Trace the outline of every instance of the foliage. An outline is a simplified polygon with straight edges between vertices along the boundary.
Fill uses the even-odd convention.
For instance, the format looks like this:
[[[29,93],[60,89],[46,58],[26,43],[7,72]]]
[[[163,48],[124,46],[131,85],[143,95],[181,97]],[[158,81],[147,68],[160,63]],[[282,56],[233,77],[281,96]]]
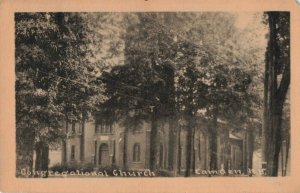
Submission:
[[[94,171],[94,164],[92,163],[86,163],[82,164],[76,163],[70,163],[66,164],[57,164],[48,169],[51,171],[56,172],[56,171],[61,173],[64,172],[68,171],[69,172],[73,171],[74,173],[77,169],[78,170],[81,172],[90,172]]]
[[[106,93],[108,99],[101,107],[101,112],[102,117],[120,120],[123,119],[124,125],[133,125],[140,124],[140,120],[150,120],[154,107],[159,115],[168,115],[172,111],[170,102],[173,101],[170,92],[171,87],[173,86],[170,82],[170,77],[173,70],[169,67],[167,62],[162,60],[168,60],[166,48],[161,45],[162,44],[169,46],[166,37],[162,31],[158,32],[155,24],[156,20],[160,20],[161,15],[156,13],[150,14],[139,13],[137,14],[125,14],[123,19],[126,25],[123,26],[126,30],[123,35],[125,44],[124,53],[125,53],[124,64],[113,66],[110,71],[103,73],[101,79],[106,85]],[[152,42],[156,42],[154,46]]]
[[[143,121],[149,121],[155,126],[155,119],[165,118],[186,119],[189,131],[195,129],[194,120],[199,117],[208,122],[211,128],[205,128],[208,132],[218,127],[217,119],[226,120],[236,130],[259,127],[261,123],[263,76],[263,44],[259,44],[256,24],[250,24],[244,29],[238,29],[235,25],[236,16],[232,14],[217,12],[205,12],[201,13],[33,13],[16,13],[16,98],[17,140],[20,145],[30,137],[35,142],[43,140],[50,144],[63,137],[60,129],[62,120],[81,120],[88,117],[92,113],[98,122],[103,119],[110,123],[117,120],[122,122],[126,127],[137,126]],[[288,40],[286,35],[281,35],[284,27],[278,30],[278,45],[288,50]],[[286,67],[278,65],[289,58],[288,52],[280,52],[277,69],[278,74],[282,74]],[[286,27],[287,23],[283,18],[279,23]]]
[[[246,123],[251,122],[252,118],[257,118],[260,111],[261,98],[257,93],[257,88],[262,88],[262,68],[256,68],[263,63],[262,57],[255,58],[262,50],[257,45],[256,48],[251,44],[245,46],[240,43],[246,37],[250,40],[255,40],[257,33],[251,36],[246,30],[242,32],[235,28],[235,16],[225,13],[137,13],[124,16],[126,22],[125,45],[125,60],[123,65],[115,66],[107,73],[103,74],[102,78],[106,84],[108,100],[101,108],[102,117],[113,117],[119,119],[126,117],[125,122],[134,125],[138,124],[142,120],[151,120],[154,111],[157,117],[170,116],[178,116],[188,120],[189,125],[196,115],[209,120],[213,119],[213,111],[217,108],[219,113],[214,119],[222,118],[234,125],[236,129],[242,129]],[[195,126],[190,124],[191,128]]]
[[[22,148],[27,148],[32,152],[35,142],[42,141],[52,146],[65,136],[62,130],[62,122],[66,120],[80,120],[88,117],[89,113],[95,110],[95,104],[104,101],[103,88],[99,83],[95,82],[101,65],[93,61],[94,52],[90,48],[95,40],[91,32],[95,29],[87,24],[87,19],[88,15],[84,13],[79,14],[75,13],[18,13],[15,15],[16,27],[16,105],[16,113],[17,153],[22,153]],[[32,159],[32,153],[29,153],[27,160]],[[24,159],[21,155],[20,159]]]

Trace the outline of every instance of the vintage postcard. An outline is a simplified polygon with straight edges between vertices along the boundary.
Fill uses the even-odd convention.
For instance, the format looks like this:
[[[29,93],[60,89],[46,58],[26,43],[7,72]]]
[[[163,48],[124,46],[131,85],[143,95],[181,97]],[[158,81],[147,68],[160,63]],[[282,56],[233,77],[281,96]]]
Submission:
[[[296,183],[300,173],[298,148],[300,144],[297,115],[299,111],[298,92],[299,33],[300,3],[294,0],[244,1],[180,1],[134,0],[106,2],[102,1],[4,1],[0,1],[1,35],[1,84],[0,191],[5,192],[225,192],[300,192],[300,185]]]

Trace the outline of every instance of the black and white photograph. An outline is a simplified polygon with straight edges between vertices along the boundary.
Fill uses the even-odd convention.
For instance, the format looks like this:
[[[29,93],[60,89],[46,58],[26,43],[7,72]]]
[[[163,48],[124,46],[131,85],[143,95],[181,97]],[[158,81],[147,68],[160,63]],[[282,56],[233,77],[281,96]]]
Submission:
[[[201,12],[14,12],[15,48],[15,118],[16,156],[15,177],[20,178],[152,178],[160,177],[171,178],[177,177],[210,178],[289,176],[291,175],[290,110],[290,11],[245,11],[227,12],[219,11]]]

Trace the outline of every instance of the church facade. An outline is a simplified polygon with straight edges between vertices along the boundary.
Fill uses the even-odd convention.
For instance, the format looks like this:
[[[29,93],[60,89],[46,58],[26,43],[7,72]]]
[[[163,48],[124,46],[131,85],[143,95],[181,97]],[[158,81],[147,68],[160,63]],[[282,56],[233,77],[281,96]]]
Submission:
[[[95,169],[114,166],[131,170],[140,170],[149,169],[150,147],[150,141],[151,123],[144,122],[132,128],[127,128],[116,122],[110,124],[96,123],[93,119],[82,123],[75,122],[71,123],[66,123],[65,127],[67,135],[67,139],[64,142],[62,154],[62,163],[92,163]],[[174,130],[174,124],[168,120],[158,120],[157,158],[156,168],[160,170],[173,171],[182,175],[186,167],[186,153],[187,132],[184,125],[178,126]],[[247,153],[248,143],[246,134],[241,133],[237,134],[229,133],[229,169],[240,170],[246,172],[249,162],[249,156]],[[193,170],[209,170],[209,163],[210,159],[209,148],[209,139],[207,134],[203,130],[199,125],[195,130],[193,149]],[[217,155],[218,165],[218,169],[224,169],[225,156],[224,135],[221,128],[217,128],[220,132],[217,137],[218,147]]]

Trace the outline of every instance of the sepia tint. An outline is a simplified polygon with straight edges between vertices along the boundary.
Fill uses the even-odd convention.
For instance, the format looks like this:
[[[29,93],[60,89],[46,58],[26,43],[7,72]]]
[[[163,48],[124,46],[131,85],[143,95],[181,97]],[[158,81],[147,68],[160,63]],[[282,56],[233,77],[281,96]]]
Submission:
[[[290,12],[141,12],[113,13],[109,12],[89,13],[36,12],[32,13],[15,13],[16,133],[16,177],[35,177],[49,178],[70,177],[182,177],[285,176],[290,174],[290,107],[289,98],[290,70]]]

